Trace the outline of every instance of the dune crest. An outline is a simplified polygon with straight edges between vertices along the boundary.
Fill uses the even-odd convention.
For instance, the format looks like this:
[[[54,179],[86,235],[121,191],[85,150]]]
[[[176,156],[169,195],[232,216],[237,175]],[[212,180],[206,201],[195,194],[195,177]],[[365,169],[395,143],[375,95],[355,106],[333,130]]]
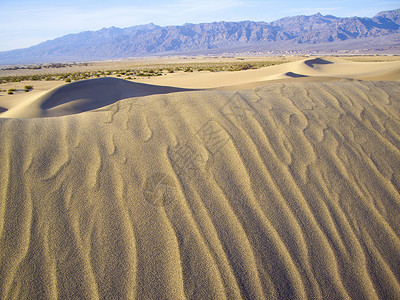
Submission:
[[[12,108],[6,113],[0,115],[1,117],[10,118],[26,118],[49,117],[69,115],[91,110],[106,106],[126,98],[139,97],[156,94],[162,94],[181,91],[184,90],[180,88],[161,86],[156,86],[147,84],[132,82],[126,80],[115,78],[98,78],[79,81],[57,87],[37,97],[24,102],[22,104]]]
[[[126,99],[98,109],[60,118],[0,119],[0,299],[50,298],[133,299],[396,299],[400,294],[400,88],[398,82],[291,82],[271,84],[248,91],[233,92],[195,91]],[[49,96],[35,105],[49,111],[64,104]]]

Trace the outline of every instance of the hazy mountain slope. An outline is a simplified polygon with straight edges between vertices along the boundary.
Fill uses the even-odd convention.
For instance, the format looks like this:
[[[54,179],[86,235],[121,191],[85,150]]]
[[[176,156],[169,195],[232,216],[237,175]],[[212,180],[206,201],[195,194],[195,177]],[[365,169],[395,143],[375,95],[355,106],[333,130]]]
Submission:
[[[245,45],[252,45],[277,49],[287,47],[275,42],[292,42],[291,47],[295,49],[298,44],[316,44],[375,37],[384,37],[400,33],[400,9],[392,11],[382,12],[371,18],[352,17],[348,18],[340,18],[328,15],[323,17],[320,13],[310,16],[303,16],[287,17],[271,23],[247,21],[237,22],[219,22],[196,24],[185,24],[181,26],[171,26],[163,27],[152,24],[136,26],[121,29],[116,27],[104,28],[98,31],[88,31],[76,34],[67,35],[29,48],[0,52],[0,64],[36,61],[77,60],[128,57],[177,52],[185,52],[214,49],[227,49]]]

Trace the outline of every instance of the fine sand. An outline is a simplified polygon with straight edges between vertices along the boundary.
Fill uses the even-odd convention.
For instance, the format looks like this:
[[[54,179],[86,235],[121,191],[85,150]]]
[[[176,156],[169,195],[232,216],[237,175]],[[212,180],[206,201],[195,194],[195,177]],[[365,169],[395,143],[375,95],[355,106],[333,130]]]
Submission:
[[[345,60],[342,58],[315,58],[311,59],[302,60],[259,69],[234,72],[199,72],[192,74],[182,73],[170,74],[166,76],[152,78],[148,83],[159,85],[163,85],[194,89],[199,88],[220,88],[224,90],[228,90],[249,89],[269,83],[274,82],[303,81],[349,81],[353,80],[390,81],[400,81],[400,60],[387,62],[356,62]]]
[[[188,81],[204,73],[149,79],[151,85],[112,78],[104,78],[72,83],[21,96],[17,105],[8,105],[9,97],[0,101],[0,151],[0,299],[336,299],[400,299],[400,90],[399,63],[362,65],[333,59],[313,59],[272,67],[274,71],[262,69],[231,73],[207,73],[214,81],[201,87],[215,90],[187,90],[200,88],[198,83]],[[216,81],[216,77],[225,75],[227,80]],[[167,82],[181,76],[183,81]]]

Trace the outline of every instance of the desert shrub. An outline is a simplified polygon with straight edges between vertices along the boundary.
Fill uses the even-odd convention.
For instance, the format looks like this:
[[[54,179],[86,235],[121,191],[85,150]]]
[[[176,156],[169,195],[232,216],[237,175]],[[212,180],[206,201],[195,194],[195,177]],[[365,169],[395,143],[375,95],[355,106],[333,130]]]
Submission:
[[[67,83],[71,82],[71,78],[68,78],[64,81]]]
[[[15,94],[11,91],[8,91],[7,94],[10,95]]]
[[[25,85],[24,88],[26,90],[32,90],[33,88],[33,86],[31,85]]]
[[[236,70],[240,71],[241,70],[247,70],[252,69],[255,67],[251,64],[243,64],[245,65],[241,65],[237,66]]]

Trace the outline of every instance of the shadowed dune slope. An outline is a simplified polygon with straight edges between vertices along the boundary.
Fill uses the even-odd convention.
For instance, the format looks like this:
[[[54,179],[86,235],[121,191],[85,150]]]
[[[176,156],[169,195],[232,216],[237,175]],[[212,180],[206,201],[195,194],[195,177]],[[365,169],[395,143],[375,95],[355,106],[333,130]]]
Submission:
[[[23,102],[22,104],[11,109],[6,113],[1,115],[2,117],[13,118],[27,118],[60,116],[79,113],[109,105],[125,98],[137,97],[183,91],[184,89],[172,87],[160,86],[131,82],[126,80],[115,78],[97,78],[70,83],[53,89],[40,96]]]
[[[326,59],[320,58],[317,58],[313,59],[308,59],[303,62],[308,66],[313,68],[316,65],[321,65],[332,64],[335,62]]]
[[[0,119],[0,299],[73,299],[366,299],[399,299],[400,289],[400,87],[397,82],[292,82],[272,84],[249,91],[233,92],[197,91],[148,96],[122,100],[100,109],[58,118]],[[50,110],[59,103],[48,101],[45,105]]]

